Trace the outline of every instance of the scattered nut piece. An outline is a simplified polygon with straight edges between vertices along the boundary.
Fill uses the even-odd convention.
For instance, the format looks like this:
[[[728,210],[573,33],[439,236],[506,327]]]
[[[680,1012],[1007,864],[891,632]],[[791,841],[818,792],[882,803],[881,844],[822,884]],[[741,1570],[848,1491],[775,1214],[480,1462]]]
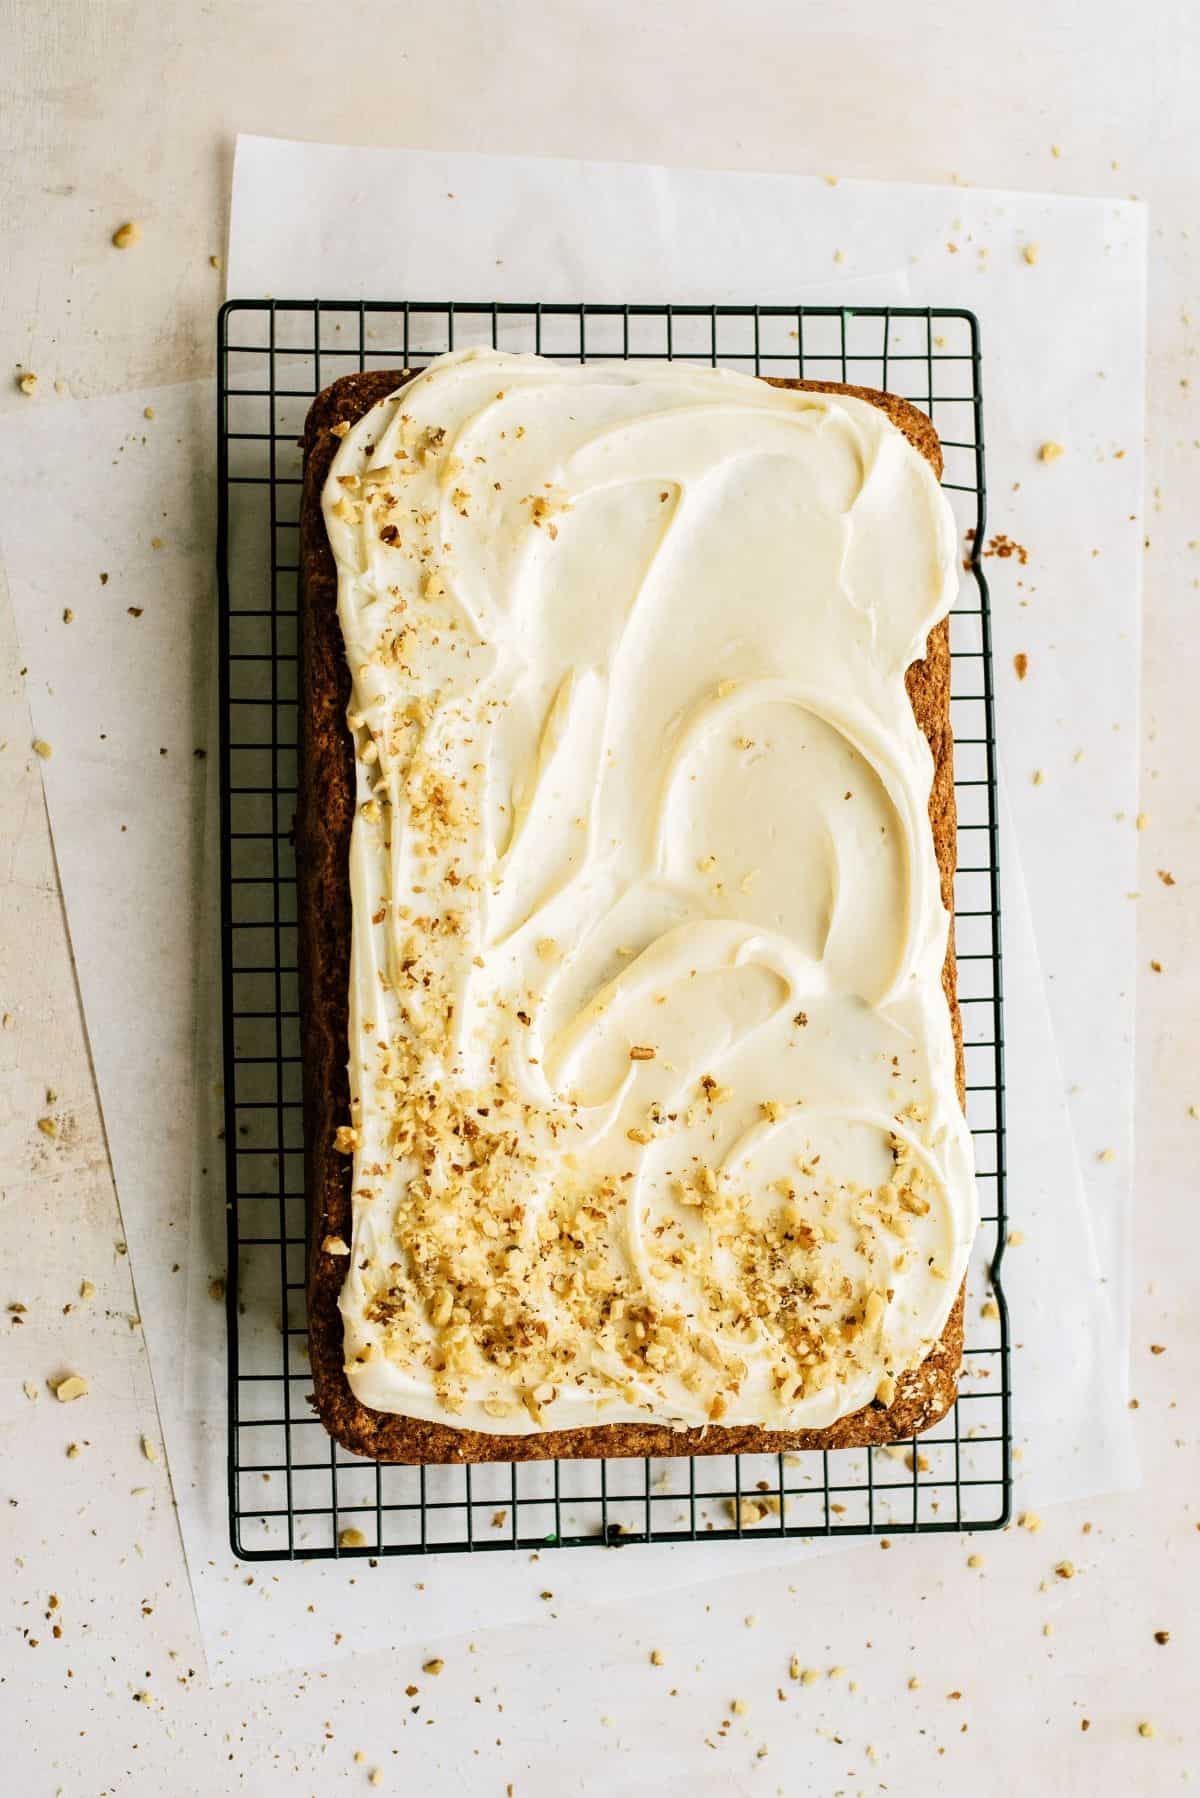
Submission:
[[[1166,1645],[1169,1641],[1169,1632],[1166,1630],[1156,1630],[1154,1633],[1154,1640],[1159,1645]]]
[[[333,1146],[337,1153],[348,1155],[352,1154],[359,1144],[359,1138],[358,1131],[351,1125],[342,1125],[336,1129]]]
[[[1116,1151],[1111,1147],[1106,1147],[1097,1152],[1097,1160],[1102,1163],[1111,1163],[1115,1161],[1116,1157]]]
[[[55,1139],[58,1135],[58,1122],[52,1117],[46,1116],[37,1119],[37,1128],[46,1138]]]
[[[86,1378],[75,1373],[50,1382],[51,1388],[58,1400],[64,1403],[73,1401],[88,1394],[89,1386]]]
[[[36,393],[38,385],[38,375],[28,370],[18,378],[17,384],[21,392],[28,397],[32,396]]]
[[[349,1246],[342,1237],[335,1235],[326,1235],[321,1243],[323,1252],[335,1256],[347,1256],[351,1253]]]
[[[1036,242],[1025,243],[1022,251],[1022,255],[1025,262],[1031,266],[1037,263],[1039,256],[1039,246]]]
[[[740,1698],[736,1698],[731,1701],[730,1708],[731,1712],[736,1715],[743,1715],[747,1713],[748,1707],[745,1701]]]
[[[981,1569],[984,1565],[984,1558],[982,1554],[974,1553],[967,1558],[967,1566],[972,1569]]]
[[[1066,1580],[1072,1579],[1075,1575],[1076,1570],[1073,1562],[1064,1559],[1055,1565],[1054,1572],[1060,1578]]]
[[[422,1670],[427,1674],[433,1676],[440,1675],[445,1665],[444,1660],[440,1657],[434,1657],[423,1664]]]
[[[33,751],[41,758],[45,760],[50,759],[53,754],[52,746],[46,741],[42,739],[35,739],[32,745]]]
[[[40,1390],[36,1384],[30,1380],[23,1381],[23,1391],[27,1399],[33,1402],[37,1402],[40,1398]]]
[[[1051,463],[1061,458],[1065,453],[1065,447],[1060,443],[1049,439],[1041,445],[1038,452],[1038,459],[1045,463]]]
[[[656,1648],[650,1651],[650,1663],[654,1666],[659,1667],[664,1664],[664,1656],[660,1649]]]
[[[114,233],[112,237],[113,246],[122,250],[132,247],[140,241],[142,234],[140,225],[135,221],[128,221],[120,226]]]
[[[1028,1510],[1021,1513],[1018,1518],[1018,1525],[1031,1533],[1036,1533],[1042,1529],[1043,1521],[1038,1513]]]
[[[155,1442],[145,1435],[141,1436],[141,1448],[144,1459],[153,1464],[158,1464],[160,1460],[159,1452]]]
[[[1028,670],[1028,655],[1024,652],[1019,652],[1014,655],[1013,660],[1014,669],[1018,679],[1022,681],[1026,678]]]
[[[363,1531],[354,1526],[342,1528],[338,1536],[338,1548],[349,1549],[362,1548],[367,1545],[367,1539]]]
[[[1143,1720],[1139,1722],[1137,1727],[1139,1736],[1145,1739],[1149,1739],[1154,1737],[1156,1732],[1153,1723],[1147,1720]]]
[[[1135,818],[1135,827],[1139,832],[1143,831],[1147,828],[1150,821],[1149,814],[1144,812],[1138,812]]]

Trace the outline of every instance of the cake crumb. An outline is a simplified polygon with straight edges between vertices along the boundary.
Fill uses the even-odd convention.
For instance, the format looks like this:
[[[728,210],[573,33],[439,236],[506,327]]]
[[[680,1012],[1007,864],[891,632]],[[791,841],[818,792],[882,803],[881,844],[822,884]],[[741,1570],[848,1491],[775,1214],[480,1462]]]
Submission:
[[[77,1374],[69,1374],[56,1381],[50,1381],[51,1388],[59,1402],[65,1403],[73,1401],[87,1395],[89,1391],[88,1381],[84,1377]]]
[[[111,240],[114,247],[123,250],[135,246],[141,239],[142,233],[140,224],[135,221],[127,221],[114,232]]]
[[[1018,1525],[1031,1533],[1036,1533],[1042,1529],[1043,1521],[1038,1513],[1027,1509],[1018,1516]]]

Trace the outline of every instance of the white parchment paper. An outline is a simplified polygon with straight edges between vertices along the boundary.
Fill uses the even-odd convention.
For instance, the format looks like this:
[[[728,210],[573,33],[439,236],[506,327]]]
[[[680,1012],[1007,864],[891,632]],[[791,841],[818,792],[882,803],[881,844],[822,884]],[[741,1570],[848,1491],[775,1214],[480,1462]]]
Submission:
[[[0,490],[8,496],[0,533],[26,663],[35,730],[55,751],[42,769],[80,985],[196,1601],[212,1669],[229,1678],[535,1615],[547,1573],[523,1556],[386,1563],[370,1571],[371,1605],[354,1596],[367,1570],[318,1564],[263,1569],[252,1586],[228,1552],[225,1483],[223,1312],[207,1293],[223,1262],[215,1007],[218,944],[212,921],[215,626],[213,592],[213,409],[211,388],[200,383],[88,402],[47,402],[0,436]],[[1027,1496],[1035,1503],[1114,1488],[1137,1478],[1123,1408],[1120,1360],[1093,1250],[1048,1007],[1013,844],[1029,854],[1018,803],[1029,799],[1019,771],[1011,782],[1017,819],[1004,850],[1011,1206],[1027,1241],[1005,1264],[1015,1318],[1015,1419]],[[767,1542],[555,1555],[553,1585],[561,1602],[632,1595],[815,1552]],[[515,294],[604,296],[575,261],[568,216],[559,210],[563,264],[542,241],[543,270],[526,266]],[[1074,527],[1119,562],[1122,547],[1102,474],[1080,484]],[[240,156],[233,243],[235,274],[248,218],[264,231],[288,198],[288,182],[248,215]],[[652,183],[671,246],[693,242],[661,171]],[[1060,724],[1066,740],[1093,743],[1091,711],[1066,692]],[[89,446],[82,470],[73,463],[70,516],[64,521],[60,473],[64,442]],[[544,202],[571,194],[571,173],[535,164]],[[806,197],[836,191],[804,182],[787,185],[793,217],[804,222]],[[1089,1194],[1100,1268],[1113,1268],[1103,1214]],[[1132,376],[1112,409],[1113,430],[1141,406]],[[424,294],[446,297],[454,269],[428,262]],[[694,178],[735,182],[725,214],[731,231],[746,211],[740,177]],[[1034,728],[1053,736],[1041,701],[1019,728],[1024,751]],[[1081,804],[1107,776],[1078,763]],[[927,190],[892,190],[894,207],[927,205]],[[647,241],[648,266],[665,279],[672,257]],[[1136,635],[1135,581],[1124,594],[1127,631]],[[325,198],[308,190],[309,226],[325,216]],[[361,291],[402,293],[379,275]],[[1015,585],[997,592],[998,611],[1018,598]],[[664,297],[657,283],[620,294]],[[478,221],[477,259],[493,243]],[[592,192],[605,188],[596,171],[580,173]],[[611,202],[613,230],[628,214]]]

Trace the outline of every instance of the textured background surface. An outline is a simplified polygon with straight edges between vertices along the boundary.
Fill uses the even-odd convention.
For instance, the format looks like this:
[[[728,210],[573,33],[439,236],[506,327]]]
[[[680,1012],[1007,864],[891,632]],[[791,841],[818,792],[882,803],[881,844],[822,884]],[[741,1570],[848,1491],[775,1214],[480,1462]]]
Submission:
[[[792,1584],[774,1574],[725,1580],[644,1606],[548,1616],[537,1626],[339,1667],[338,1631],[371,1590],[348,1571],[341,1614],[329,1611],[329,1669],[235,1688],[205,1687],[164,1471],[143,1458],[141,1435],[155,1439],[154,1406],[90,1076],[8,609],[0,606],[0,1011],[0,1255],[7,1303],[28,1305],[22,1326],[4,1324],[0,1392],[6,1594],[0,1692],[13,1785],[27,1793],[356,1791],[379,1765],[385,1789],[423,1791],[450,1779],[473,1793],[823,1791],[1174,1791],[1196,1758],[1192,1691],[1200,1550],[1195,1423],[1184,1408],[1198,1355],[1189,1242],[1200,1109],[1194,688],[1198,437],[1191,380],[1200,310],[1200,254],[1190,234],[1200,193],[1200,143],[1193,125],[1200,27],[1183,4],[1095,5],[1083,26],[1073,3],[903,8],[862,0],[850,32],[826,4],[524,5],[319,6],[295,0],[165,10],[71,0],[46,10],[9,2],[0,17],[0,211],[5,227],[4,365],[37,370],[43,391],[29,401],[5,374],[0,407],[52,404],[55,379],[86,395],[208,372],[233,131],[983,184],[1138,195],[1152,204],[1150,443],[1144,715],[1138,1186],[1133,1373],[1146,1484],[1142,1493],[1056,1510],[1036,1536],[901,1543],[889,1554],[827,1557]],[[54,1403],[44,1381],[71,1366],[88,1374],[93,1395],[69,1410]],[[786,1679],[790,1653],[815,1668],[846,1667],[846,1677],[799,1688]],[[126,217],[142,221],[143,243],[121,255],[108,240]],[[63,1122],[54,1142],[37,1132],[50,1087]],[[64,514],[72,459],[88,445],[64,444]],[[434,1652],[447,1662],[439,1678],[419,1670]],[[528,1577],[554,1586],[544,1561]]]

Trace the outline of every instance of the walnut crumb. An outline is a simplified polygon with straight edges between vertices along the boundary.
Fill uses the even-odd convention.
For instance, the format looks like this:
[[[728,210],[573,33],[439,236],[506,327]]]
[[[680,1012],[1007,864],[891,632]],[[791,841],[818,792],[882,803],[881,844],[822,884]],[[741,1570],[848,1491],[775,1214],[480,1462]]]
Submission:
[[[1040,252],[1038,243],[1033,242],[1024,244],[1022,252],[1023,259],[1027,265],[1035,265],[1038,261]]]
[[[111,242],[115,247],[122,250],[135,246],[141,239],[142,233],[140,225],[135,221],[128,221],[120,226],[113,234]]]
[[[41,759],[46,760],[50,759],[54,753],[50,743],[42,739],[35,739],[32,744],[32,749]]]
[[[17,384],[20,390],[25,396],[30,397],[36,393],[38,385],[38,376],[33,371],[28,371],[19,376]]]
[[[1051,463],[1061,458],[1065,453],[1065,447],[1059,442],[1052,440],[1047,440],[1041,444],[1038,453],[1038,459],[1044,463]]]
[[[343,1125],[336,1129],[333,1146],[336,1152],[345,1155],[351,1155],[359,1144],[359,1137],[358,1132],[353,1126]]]
[[[338,1536],[338,1548],[349,1549],[361,1548],[367,1546],[367,1539],[363,1531],[355,1527],[351,1526],[342,1529]]]
[[[70,1402],[87,1395],[90,1388],[85,1377],[75,1374],[71,1374],[63,1377],[56,1382],[51,1380],[51,1388],[59,1402]]]
[[[650,1655],[650,1662],[653,1666],[660,1667],[664,1664],[664,1655],[660,1649],[656,1648],[651,1650]]]
[[[1055,1565],[1054,1572],[1061,1579],[1068,1580],[1075,1577],[1076,1570],[1073,1562],[1069,1560],[1063,1560]]]
[[[347,1256],[351,1253],[349,1246],[341,1236],[329,1234],[325,1236],[321,1244],[323,1252],[335,1256]]]
[[[656,1054],[656,1050],[653,1046],[635,1045],[630,1047],[629,1056],[631,1061],[640,1062],[654,1061]]]
[[[439,1657],[434,1657],[423,1664],[422,1670],[427,1674],[433,1676],[438,1676],[443,1671],[445,1663],[443,1659]]]

